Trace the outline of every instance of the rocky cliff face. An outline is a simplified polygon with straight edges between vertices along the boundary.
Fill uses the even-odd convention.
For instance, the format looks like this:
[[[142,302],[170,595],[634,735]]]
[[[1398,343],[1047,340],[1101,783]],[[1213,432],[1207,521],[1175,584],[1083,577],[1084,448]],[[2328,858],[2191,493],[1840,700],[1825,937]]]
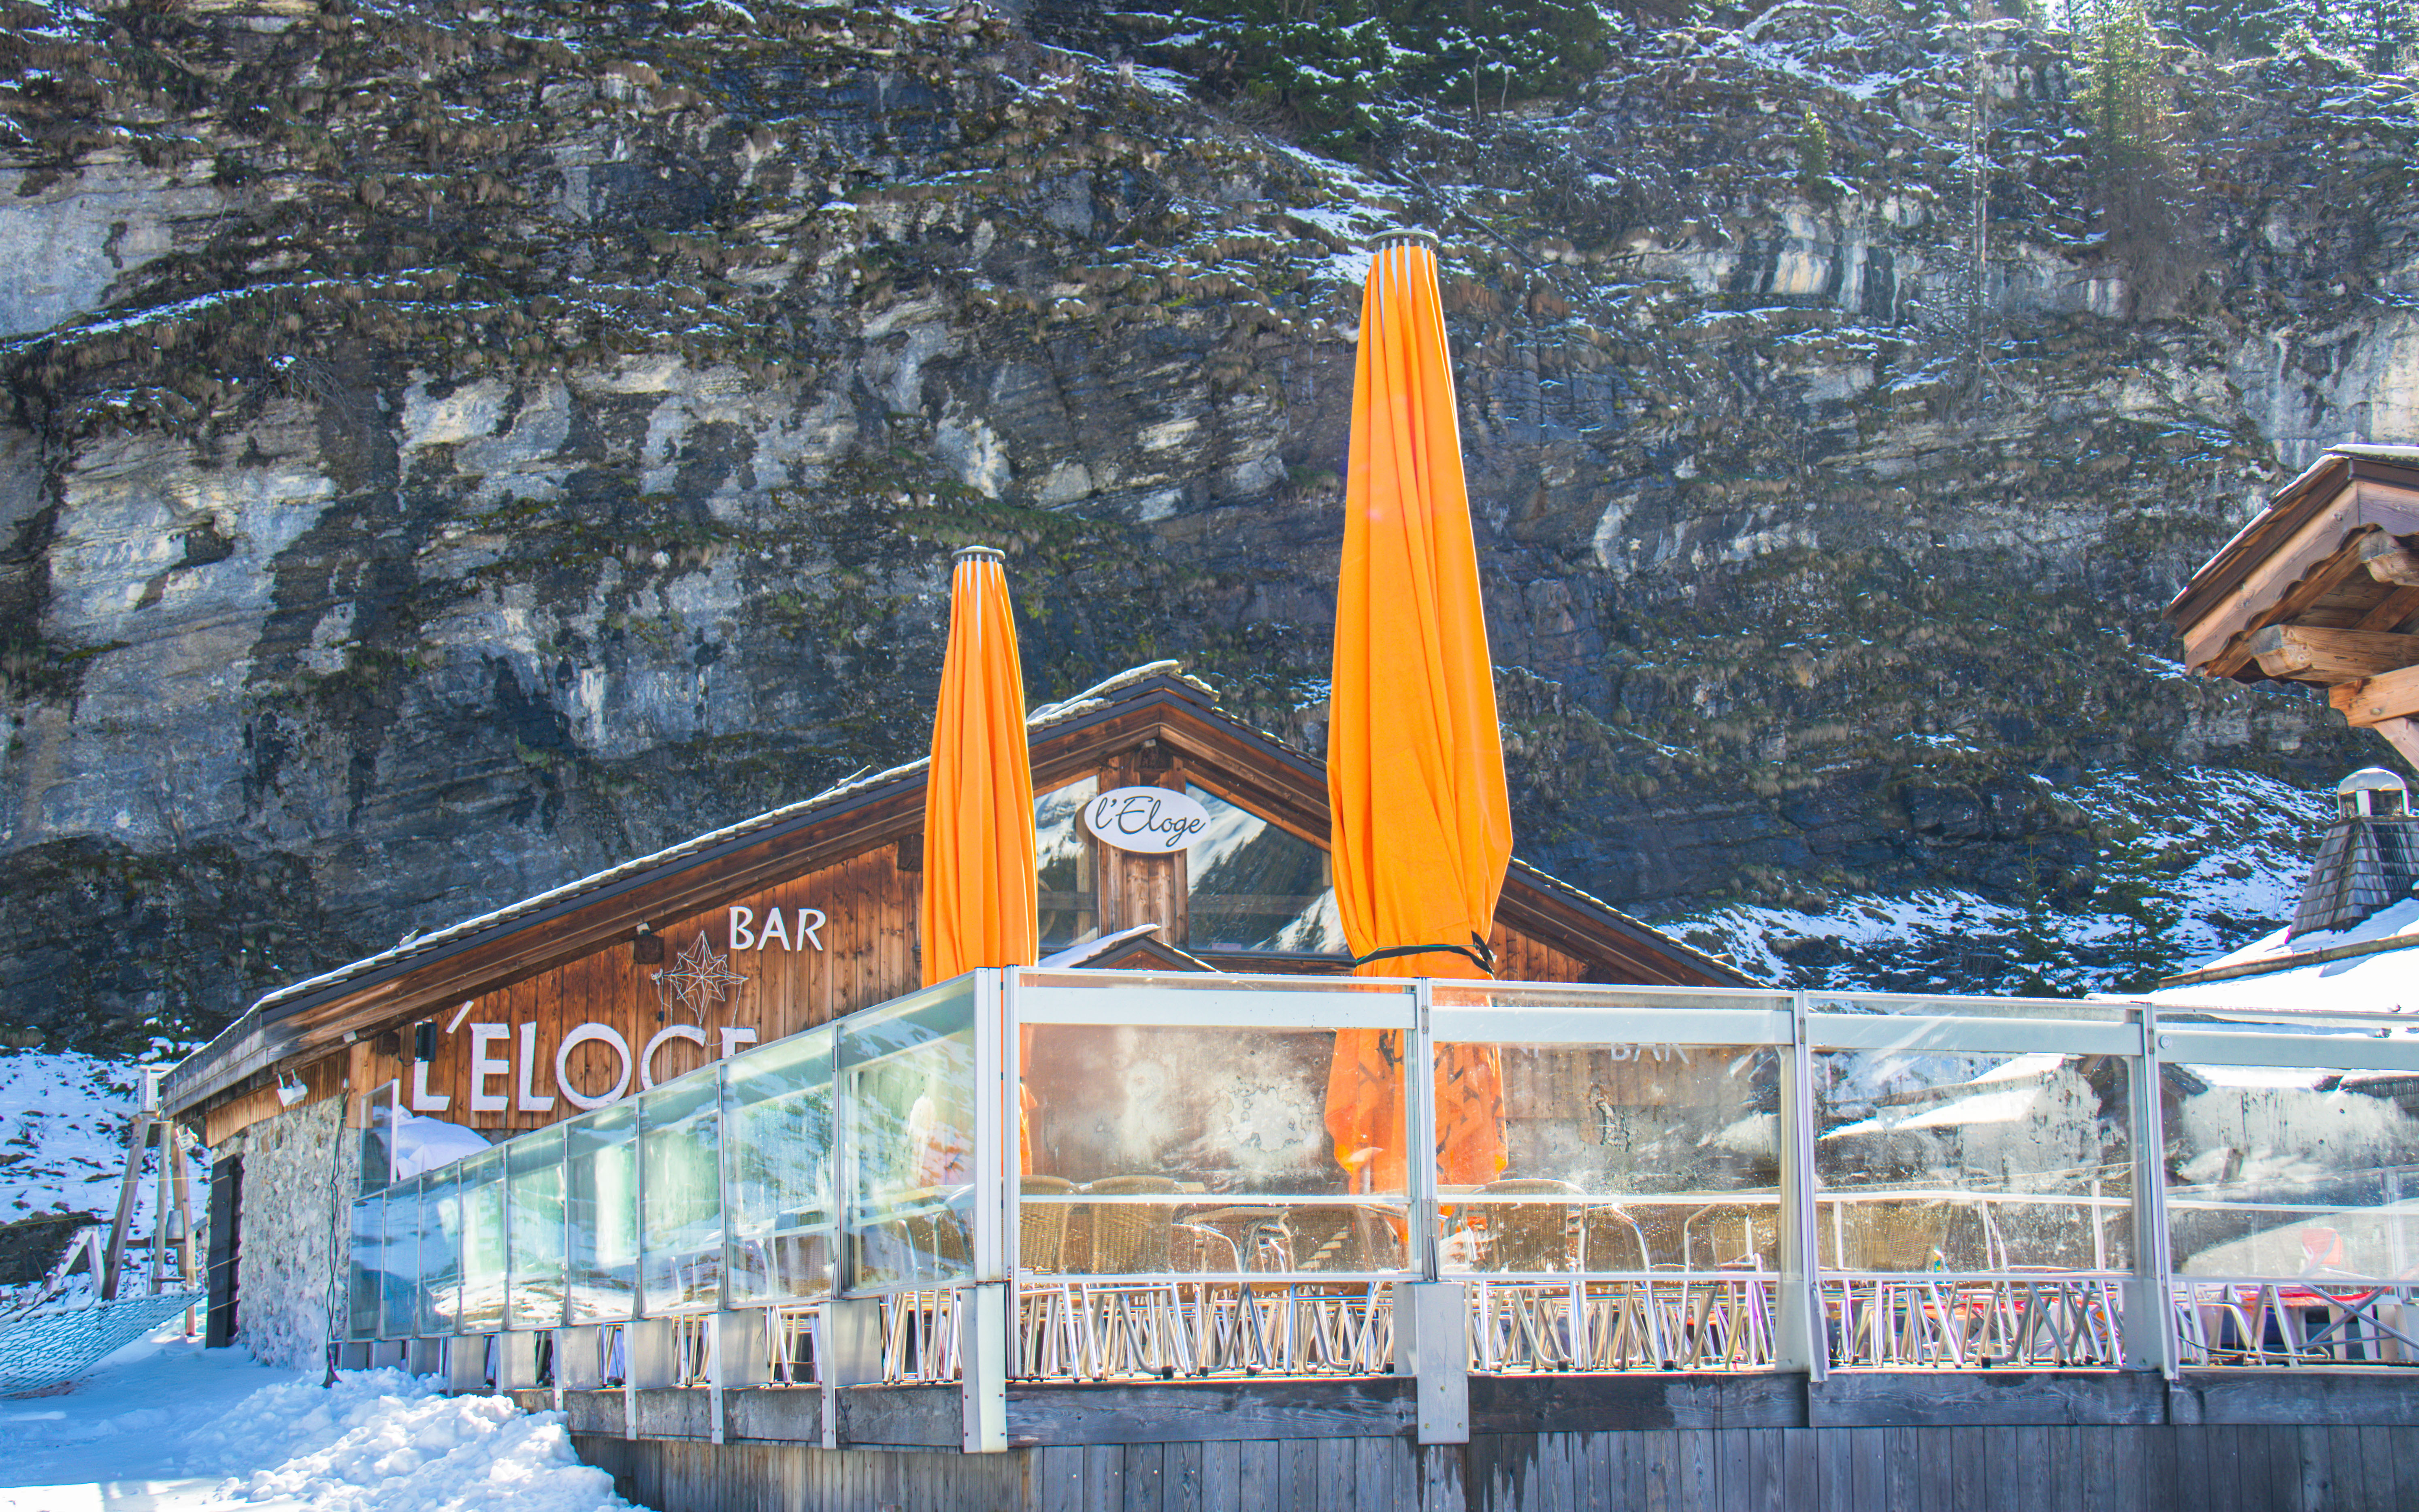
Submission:
[[[2230,69],[2181,62],[2153,211],[2099,217],[2072,76],[2057,41],[2011,27],[1904,38],[1838,10],[1788,7],[1746,32],[1636,32],[1583,103],[1423,124],[1360,169],[1314,157],[1193,100],[1179,78],[1052,42],[1118,50],[1132,18],[732,6],[163,0],[120,8],[1,0],[7,419],[0,426],[0,621],[8,740],[0,765],[0,1008],[17,1042],[126,1044],[215,1025],[266,986],[916,752],[936,682],[947,548],[975,539],[1009,547],[1037,698],[1154,656],[1181,656],[1247,716],[1317,740],[1364,238],[1396,220],[1440,229],[1525,856],[1597,892],[1809,980],[2072,988],[2153,970],[2252,925],[2297,862],[2309,787],[2381,755],[2305,700],[2180,680],[2156,609],[2271,486],[2331,441],[2419,435],[2411,85],[2316,56]],[[1807,171],[1807,113],[1827,128],[1828,173]]]

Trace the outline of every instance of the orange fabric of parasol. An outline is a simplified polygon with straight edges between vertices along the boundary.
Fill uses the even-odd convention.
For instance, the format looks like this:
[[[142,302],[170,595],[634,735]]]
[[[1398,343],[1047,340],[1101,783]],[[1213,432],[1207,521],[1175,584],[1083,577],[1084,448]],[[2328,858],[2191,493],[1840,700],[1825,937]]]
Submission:
[[[1381,238],[1364,290],[1350,437],[1327,753],[1337,908],[1360,975],[1490,978],[1488,938],[1511,851],[1511,825],[1488,647],[1432,239],[1417,232]],[[1390,1031],[1339,1030],[1326,1108],[1327,1130],[1359,1190],[1405,1191],[1407,1175],[1398,1035]],[[1443,1184],[1477,1185],[1495,1179],[1505,1164],[1499,1058],[1490,1048],[1443,1046],[1437,1066],[1437,1156]]]
[[[959,550],[953,574],[951,619],[935,721],[925,811],[924,882],[920,916],[923,980],[928,986],[977,968],[1033,964],[1039,957],[1037,854],[1029,745],[1017,640],[1001,553],[987,547]],[[1020,1137],[1025,1171],[1030,1172],[1030,1139]],[[1031,1112],[1030,1099],[1020,1089],[1023,1123]],[[1020,1047],[1030,1056],[1029,1034]]]

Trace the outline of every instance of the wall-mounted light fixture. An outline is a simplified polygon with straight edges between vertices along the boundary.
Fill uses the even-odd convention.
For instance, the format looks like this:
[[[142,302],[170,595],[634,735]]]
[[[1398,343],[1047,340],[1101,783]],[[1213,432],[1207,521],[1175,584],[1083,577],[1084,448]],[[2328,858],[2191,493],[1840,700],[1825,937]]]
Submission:
[[[307,1097],[309,1090],[306,1084],[287,1072],[280,1071],[277,1075],[277,1098],[282,1107],[290,1108]]]

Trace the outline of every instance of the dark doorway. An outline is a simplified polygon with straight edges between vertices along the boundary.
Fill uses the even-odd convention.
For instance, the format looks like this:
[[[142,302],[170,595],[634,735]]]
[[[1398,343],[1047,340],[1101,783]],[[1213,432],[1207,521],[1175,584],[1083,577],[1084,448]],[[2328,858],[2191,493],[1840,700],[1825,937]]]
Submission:
[[[212,1350],[230,1346],[238,1331],[239,1230],[243,1162],[237,1156],[213,1162],[208,1207],[207,1272],[208,1281],[208,1319],[204,1345]]]

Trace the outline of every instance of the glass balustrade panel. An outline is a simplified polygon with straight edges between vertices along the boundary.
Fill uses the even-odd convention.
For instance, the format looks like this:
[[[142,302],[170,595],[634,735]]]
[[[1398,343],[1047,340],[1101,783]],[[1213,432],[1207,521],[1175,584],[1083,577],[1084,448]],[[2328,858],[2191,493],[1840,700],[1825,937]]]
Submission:
[[[1026,1275],[1240,1274],[1310,1273],[1332,1276],[1393,1274],[1404,1269],[1410,1211],[1401,1030],[1317,1028],[1318,1005],[1303,1003],[1301,1025],[1033,1024],[1023,1031],[1023,1153],[1017,1183],[1017,1264]],[[1349,1085],[1351,1148],[1340,1150],[1330,1130],[1330,1087]],[[1282,1019],[1282,994],[1262,995]]]
[[[462,1220],[457,1167],[450,1165],[424,1176],[419,1208],[420,1228],[420,1260],[417,1335],[427,1336],[455,1333],[460,1299]]]
[[[973,981],[962,977],[893,1005],[843,1019],[837,1025],[837,1065],[845,1134],[846,1250],[850,1286],[860,1290],[948,1284],[971,1274],[975,1135]]]
[[[641,1173],[639,1231],[641,1255],[641,1303],[647,1317],[711,1310],[720,1304],[724,1243],[718,1155],[718,1066],[708,1065],[649,1091],[638,1100]]]
[[[721,1118],[726,1232],[725,1270],[732,1304],[810,1300],[828,1294],[836,1222],[830,1168],[834,1129],[833,1056],[836,1031],[828,1026],[775,1041],[726,1062]]]
[[[638,1193],[638,1124],[635,1107],[624,1102],[564,1122],[564,1262],[567,1319],[572,1325],[625,1320],[634,1316],[639,1276]]]
[[[2173,1270],[2180,1276],[2328,1282],[2409,1279],[2419,1265],[2419,1072],[2171,1064],[2165,1066],[2166,1205]]]
[[[1822,1268],[1854,1273],[2126,1271],[2134,1264],[2130,1062],[2118,1056],[1926,1051],[1820,1052],[1812,1057],[1818,1260]]]
[[[358,1199],[351,1205],[349,1219],[349,1254],[347,1269],[346,1335],[354,1341],[378,1338],[381,1326],[381,1301],[388,1272],[384,1229],[386,1198],[383,1190]]]
[[[500,1148],[462,1161],[457,1168],[457,1203],[460,1215],[460,1301],[456,1325],[463,1333],[491,1333],[502,1329],[505,1312],[507,1242],[505,1213],[504,1154]]]
[[[384,1193],[380,1256],[378,1335],[385,1339],[406,1339],[416,1334],[419,1304],[421,1233],[420,1207],[424,1178],[414,1177],[388,1184]]]
[[[1440,1267],[1447,1273],[1530,1275],[1684,1271],[1703,1275],[1779,1270],[1780,1165],[1777,1142],[1782,1057],[1771,1046],[1565,1041],[1544,1043],[1441,1042],[1438,1046],[1437,1104]]]
[[[503,1147],[507,1196],[508,1289],[506,1326],[517,1330],[549,1329],[562,1323],[564,1302],[564,1132],[559,1125],[517,1137]]]

